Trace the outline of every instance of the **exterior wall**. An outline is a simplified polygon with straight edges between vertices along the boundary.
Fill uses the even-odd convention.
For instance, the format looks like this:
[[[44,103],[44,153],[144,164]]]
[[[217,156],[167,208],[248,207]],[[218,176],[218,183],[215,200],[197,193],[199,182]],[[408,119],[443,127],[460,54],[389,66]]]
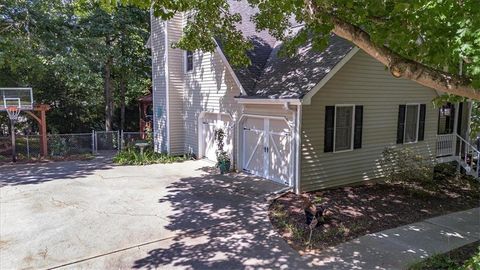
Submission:
[[[398,104],[415,103],[422,103],[427,105],[425,124],[425,141],[406,145],[435,160],[438,110],[434,108],[431,101],[437,96],[435,91],[408,80],[393,78],[383,65],[360,50],[312,99],[311,105],[303,106],[301,145],[301,191],[308,191],[384,177],[379,161],[386,146],[401,146],[396,144],[398,113]],[[324,153],[324,134],[325,106],[336,104],[355,104],[364,106],[363,117],[363,131],[362,148],[347,152],[333,153]]]
[[[177,41],[181,37],[183,28],[185,24],[184,16],[180,13],[167,22],[167,31],[165,31],[165,23],[152,16],[151,43],[152,50],[154,115],[155,146],[157,151],[168,151],[172,154],[178,154],[189,153],[198,155],[199,151],[198,146],[199,118],[200,112],[220,112],[230,114],[236,120],[241,111],[241,107],[233,98],[240,95],[240,91],[233,78],[223,61],[219,52],[210,53],[194,52],[194,71],[185,73],[185,50],[171,48],[171,44]],[[167,133],[167,124],[169,128]]]
[[[184,119],[183,115],[184,109],[183,105],[184,87],[184,68],[183,64],[184,58],[184,52],[181,50],[172,48],[171,44],[178,41],[181,38],[183,26],[183,14],[178,14],[167,22],[168,36],[168,42],[167,46],[168,52],[168,62],[169,86],[168,90],[169,98],[169,130],[170,154],[185,154],[184,143],[185,132],[184,129]]]
[[[185,143],[184,148],[185,152],[199,155],[198,135],[199,130],[198,123],[198,119],[202,111],[207,112],[218,112],[230,114],[236,122],[241,111],[241,106],[233,98],[241,94],[240,90],[223,61],[218,51],[213,53],[205,52],[194,52],[194,70],[185,74],[185,93],[183,98],[184,122],[184,139]]]
[[[153,98],[153,119],[154,145],[155,151],[160,152],[168,152],[168,135],[167,126],[168,122],[167,107],[167,80],[166,65],[165,26],[164,22],[156,18],[151,14],[151,43],[152,65],[152,76]]]

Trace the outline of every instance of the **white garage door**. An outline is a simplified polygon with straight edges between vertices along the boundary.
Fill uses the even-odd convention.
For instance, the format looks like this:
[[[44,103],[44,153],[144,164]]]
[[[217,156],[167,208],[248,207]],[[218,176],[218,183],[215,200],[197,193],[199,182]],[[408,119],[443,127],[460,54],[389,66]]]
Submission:
[[[248,117],[243,124],[243,170],[248,172],[280,183],[289,185],[290,183],[293,162],[291,162],[291,130],[285,120],[279,119],[274,119],[258,118]]]
[[[204,114],[201,124],[201,138],[200,138],[203,157],[216,162],[216,158],[217,144],[215,140],[215,130],[222,128],[225,131],[224,148],[228,153],[232,154],[233,144],[233,127],[231,117],[227,115],[211,113]]]

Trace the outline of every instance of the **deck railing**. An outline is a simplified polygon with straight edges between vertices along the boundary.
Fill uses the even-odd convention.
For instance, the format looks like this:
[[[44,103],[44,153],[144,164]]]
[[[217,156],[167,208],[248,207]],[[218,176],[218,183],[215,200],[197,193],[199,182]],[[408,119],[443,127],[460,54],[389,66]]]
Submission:
[[[478,178],[480,175],[480,168],[479,164],[480,158],[480,151],[466,140],[454,132],[453,134],[437,135],[436,149],[437,151],[437,158],[442,159],[448,161],[456,160],[465,170],[467,174],[474,176]],[[447,157],[447,159],[443,159],[443,158]]]
[[[465,169],[467,173],[476,177],[477,179],[480,175],[480,168],[479,164],[480,158],[480,151],[476,147],[472,145],[466,140],[460,136],[457,135],[457,139],[459,140],[459,147],[456,153],[457,157],[458,157],[461,164]]]
[[[440,157],[451,156],[455,154],[455,146],[456,142],[457,134],[453,133],[451,134],[437,135],[436,149],[437,151],[437,157]]]

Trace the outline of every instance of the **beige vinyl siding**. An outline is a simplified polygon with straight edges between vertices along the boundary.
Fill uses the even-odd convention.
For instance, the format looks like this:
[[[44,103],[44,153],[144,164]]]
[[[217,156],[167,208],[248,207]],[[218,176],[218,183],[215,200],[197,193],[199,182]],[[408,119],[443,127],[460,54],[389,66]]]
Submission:
[[[435,156],[435,148],[438,114],[431,101],[437,96],[435,91],[408,80],[393,78],[383,65],[360,50],[312,99],[311,105],[302,106],[303,112],[301,152],[301,191],[308,191],[384,177],[380,162],[382,151],[388,146],[396,146],[397,123],[398,117],[398,108],[400,104],[415,103],[426,104],[425,135],[425,141],[408,145],[433,160]],[[325,107],[336,104],[348,104],[363,105],[363,131],[362,148],[347,152],[337,153],[324,153],[324,135]]]
[[[184,114],[185,142],[185,152],[192,153],[198,155],[198,119],[201,112],[218,112],[230,114],[234,120],[238,119],[238,115],[240,111],[240,106],[234,99],[234,97],[240,95],[240,90],[226,66],[223,62],[219,52],[215,51],[214,53],[196,51],[194,54],[194,66],[193,70],[185,75],[185,83],[184,87],[185,91],[183,104]]]
[[[153,115],[153,123],[155,151],[161,152],[165,152],[168,150],[167,145],[167,109],[166,86],[166,75],[165,68],[166,64],[165,41],[165,33],[164,22],[152,15],[151,16],[151,43],[152,65],[152,77],[153,99],[154,110]]]
[[[183,15],[180,13],[167,22],[168,32],[168,61],[169,83],[169,107],[170,119],[169,123],[170,133],[170,154],[181,154],[185,153],[184,144],[184,120],[183,115],[184,107],[183,109],[184,79],[184,68],[183,64],[184,58],[184,50],[173,49],[171,45],[179,40],[182,35]]]

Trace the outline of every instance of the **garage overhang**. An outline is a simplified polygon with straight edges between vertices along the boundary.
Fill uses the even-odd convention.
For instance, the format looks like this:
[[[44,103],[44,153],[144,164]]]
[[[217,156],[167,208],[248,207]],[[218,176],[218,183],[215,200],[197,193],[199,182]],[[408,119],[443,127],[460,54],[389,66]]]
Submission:
[[[301,105],[303,100],[299,99],[279,99],[259,98],[248,98],[236,97],[235,100],[240,104],[284,104],[297,105]]]

